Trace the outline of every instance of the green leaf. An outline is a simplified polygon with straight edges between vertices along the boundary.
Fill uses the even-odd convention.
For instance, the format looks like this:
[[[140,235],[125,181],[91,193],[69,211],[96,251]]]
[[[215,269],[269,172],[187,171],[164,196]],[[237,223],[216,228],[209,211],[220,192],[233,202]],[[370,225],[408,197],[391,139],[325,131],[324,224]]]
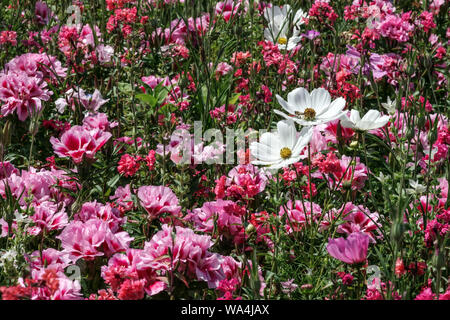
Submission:
[[[231,105],[235,105],[241,95],[242,94],[238,93],[236,94],[229,100],[229,104]]]
[[[143,103],[148,105],[152,107],[153,108],[155,107],[157,103],[157,99],[153,96],[149,94],[145,94],[144,93],[140,94],[137,94],[136,97],[138,99]]]

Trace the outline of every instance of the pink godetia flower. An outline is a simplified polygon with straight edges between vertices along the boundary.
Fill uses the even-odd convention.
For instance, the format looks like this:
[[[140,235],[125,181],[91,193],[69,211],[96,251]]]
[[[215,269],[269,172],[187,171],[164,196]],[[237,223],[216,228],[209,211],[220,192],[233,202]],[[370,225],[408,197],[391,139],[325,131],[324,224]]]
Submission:
[[[360,190],[365,186],[365,182],[368,178],[368,170],[366,166],[362,163],[360,163],[360,160],[357,156],[352,162],[352,157],[342,156],[342,158],[339,162],[339,166],[332,166],[332,171],[327,173],[323,172],[327,177],[329,183],[332,188],[342,189],[343,188],[351,188],[351,190]],[[313,177],[321,177],[320,173],[315,172]]]
[[[217,16],[222,16],[225,21],[227,22],[236,15],[239,11],[241,6],[242,0],[235,1],[231,0],[224,0],[226,1],[221,1],[217,3],[215,8],[215,12]],[[244,7],[244,12],[246,12],[248,8]]]
[[[126,280],[142,281],[142,287],[139,287],[136,291],[141,293],[137,296],[143,297],[144,292],[151,296],[157,294],[167,288],[167,284],[163,281],[165,277],[158,276],[157,271],[152,263],[142,263],[141,256],[144,250],[136,249],[128,249],[125,254],[119,253],[114,255],[108,262],[108,266],[102,266],[101,271],[102,277],[114,292],[118,292],[120,299],[124,298],[126,290],[129,285]],[[127,298],[131,298],[128,294]]]
[[[220,199],[216,201],[204,203],[201,208],[197,208],[188,213],[184,220],[193,222],[195,230],[212,234],[216,226],[219,238],[231,239],[235,243],[242,243],[244,236],[243,216],[245,215],[245,209],[240,207],[232,201],[227,200],[225,201]]]
[[[138,190],[137,195],[141,205],[146,211],[149,215],[150,219],[153,219],[158,217],[164,213],[166,213],[172,216],[177,217],[181,214],[181,206],[179,206],[179,200],[170,188],[162,186],[141,186]]]
[[[128,183],[126,186],[117,188],[113,196],[110,196],[110,200],[114,200],[115,202],[119,207],[119,209],[121,209],[125,211],[130,211],[133,207],[133,201],[132,201],[130,185]]]
[[[126,218],[122,218],[120,213],[118,209],[114,208],[109,204],[104,205],[95,201],[93,202],[87,202],[83,204],[79,212],[74,215],[74,221],[80,221],[85,222],[93,218],[99,219],[107,223],[112,232],[118,232],[122,224],[126,222]]]
[[[63,170],[57,170],[53,169],[49,170],[42,169],[38,171],[34,168],[30,167],[29,170],[22,170],[20,174],[14,172],[2,182],[0,182],[0,196],[6,199],[6,186],[8,186],[9,190],[14,198],[18,201],[21,206],[27,205],[27,198],[32,199],[32,202],[38,204],[45,201],[54,200],[58,203],[64,203],[66,206],[71,204],[73,200],[69,195],[62,191],[60,187],[66,188],[72,191],[78,190],[77,182],[72,180]]]
[[[67,75],[67,68],[62,67],[61,63],[56,57],[49,55],[45,53],[27,53],[16,57],[9,61],[5,66],[7,73],[25,74],[29,77],[36,77],[40,79],[48,79],[57,80],[58,77],[64,79]]]
[[[34,214],[31,218],[39,229],[48,231],[57,230],[64,228],[68,223],[68,218],[67,214],[63,208],[58,208],[58,205],[52,202],[45,201],[41,203],[34,205]]]
[[[127,232],[123,231],[114,233],[110,228],[108,223],[97,218],[93,218],[85,222],[79,221],[72,221],[56,238],[60,240],[64,252],[68,253],[70,261],[75,262],[81,258],[87,261],[92,261],[98,256],[110,256],[116,253],[128,250],[129,245],[133,238],[129,236]]]
[[[111,138],[112,134],[98,129],[90,130],[82,126],[74,126],[67,131],[64,132],[60,140],[54,137],[50,137],[50,141],[56,154],[61,157],[69,157],[73,160],[75,164],[80,164],[84,159],[93,160],[95,155],[106,142]]]
[[[88,130],[93,130],[98,129],[104,131],[109,131],[113,128],[118,126],[118,122],[114,121],[115,122],[110,122],[107,117],[108,116],[104,113],[95,113],[97,114],[93,114],[86,116],[83,120],[83,125],[84,127],[90,129]]]
[[[88,93],[83,89],[79,88],[71,89],[67,90],[64,98],[58,98],[55,102],[57,109],[59,113],[63,113],[66,107],[66,106],[70,105],[74,111],[77,104],[92,112],[97,112],[101,106],[109,101],[109,99],[104,100],[99,90],[95,89],[93,94]]]
[[[341,216],[343,217],[344,223],[338,226],[337,231],[339,233],[344,233],[348,235],[357,232],[361,232],[369,236],[370,243],[376,243],[376,236],[372,233],[377,230],[379,234],[378,237],[382,236],[380,233],[380,224],[378,221],[380,215],[376,212],[371,212],[366,208],[362,206],[357,206],[348,201],[344,207],[337,211],[342,213]]]
[[[327,246],[327,251],[331,256],[348,264],[362,263],[366,261],[367,256],[367,252],[369,243],[369,236],[363,233],[356,232],[349,235],[346,239],[342,238],[330,239]]]
[[[23,73],[12,73],[4,74],[0,73],[0,91],[1,113],[4,117],[16,112],[20,121],[25,121],[30,114],[36,114],[42,111],[42,101],[48,101],[53,92],[47,89],[47,83],[42,79],[35,77],[30,77]]]
[[[5,162],[0,162],[0,180],[6,178],[10,177],[13,173],[17,175],[19,174],[19,173],[18,169],[13,166],[9,161],[3,161]]]
[[[61,251],[52,248],[48,248],[41,251],[37,250],[32,253],[29,259],[27,257],[27,262],[29,262],[32,269],[35,270],[41,270],[49,267],[58,272],[64,272],[65,268],[70,265],[70,261],[67,254]]]
[[[211,240],[210,236],[195,234],[193,230],[186,228],[163,225],[161,231],[157,232],[149,242],[146,242],[138,267],[145,265],[151,265],[158,270],[176,271],[182,274],[188,279],[195,279],[207,282],[210,288],[214,288],[218,286],[219,282],[225,278],[225,274],[222,268],[223,257],[217,253],[213,253],[208,250],[213,244]]]
[[[258,194],[264,191],[268,180],[272,176],[269,172],[259,168],[251,164],[243,165],[244,164],[234,167],[229,173],[226,182],[226,188],[227,186],[226,195],[231,196],[247,198],[252,198]]]
[[[318,204],[313,203],[306,201],[297,200],[293,203],[290,199],[286,205],[282,205],[280,208],[279,215],[281,219],[286,219],[282,221],[286,221],[285,228],[288,233],[297,232],[301,231],[305,225],[310,224],[312,222],[316,222],[321,215],[322,210]],[[311,207],[313,213],[311,216]]]

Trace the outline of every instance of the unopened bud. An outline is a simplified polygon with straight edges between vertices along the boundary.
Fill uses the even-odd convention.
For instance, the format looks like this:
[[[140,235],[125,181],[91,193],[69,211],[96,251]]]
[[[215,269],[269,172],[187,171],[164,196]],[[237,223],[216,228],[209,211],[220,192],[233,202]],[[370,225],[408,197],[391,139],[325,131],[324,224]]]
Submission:
[[[254,225],[250,223],[251,224],[248,224],[245,230],[245,233],[248,235],[254,232],[256,229]]]

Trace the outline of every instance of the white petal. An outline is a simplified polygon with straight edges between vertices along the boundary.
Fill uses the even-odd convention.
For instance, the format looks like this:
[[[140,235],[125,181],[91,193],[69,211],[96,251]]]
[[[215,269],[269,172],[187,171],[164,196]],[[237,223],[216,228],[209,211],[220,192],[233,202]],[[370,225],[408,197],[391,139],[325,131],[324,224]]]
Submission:
[[[352,109],[351,112],[350,116],[350,120],[354,125],[359,124],[357,123],[361,121],[361,119],[360,114],[358,110]]]
[[[316,112],[316,114],[320,114],[322,110],[323,110],[329,106],[331,102],[331,97],[329,93],[326,89],[322,88],[316,88],[318,89],[314,89],[311,93],[311,106]]]
[[[277,123],[278,133],[281,143],[282,147],[287,147],[291,149],[293,148],[296,141],[296,136],[297,132],[296,131],[295,126],[292,120],[283,120],[285,121],[280,121]]]
[[[304,127],[301,131],[298,139],[296,144],[293,149],[293,152],[292,152],[294,156],[298,156],[304,148],[310,141],[312,137],[313,133],[313,127]]]
[[[297,107],[302,111],[307,108],[311,107],[311,97],[308,91],[304,88],[296,88],[288,94],[288,103]]]

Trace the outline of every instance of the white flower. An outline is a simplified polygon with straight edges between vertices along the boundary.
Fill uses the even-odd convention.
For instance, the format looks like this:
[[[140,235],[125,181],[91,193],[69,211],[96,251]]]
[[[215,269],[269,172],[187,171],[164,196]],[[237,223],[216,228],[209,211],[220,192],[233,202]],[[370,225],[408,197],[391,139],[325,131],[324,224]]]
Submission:
[[[411,188],[406,189],[406,192],[409,194],[421,194],[425,192],[426,191],[426,187],[423,185],[418,183],[418,181],[409,180],[409,185],[410,183]]]
[[[299,28],[304,22],[303,18],[307,18],[307,14],[300,9],[294,14],[290,6],[286,4],[281,8],[277,6],[273,6],[272,8],[265,8],[264,12],[264,16],[268,23],[268,27],[264,31],[265,39],[277,45],[280,50],[292,50],[301,40]],[[288,34],[291,29],[293,30],[292,36],[288,38]],[[290,17],[294,15],[292,22],[293,29],[291,28]]]
[[[310,141],[313,133],[312,127],[304,127],[298,136],[294,122],[290,120],[288,121],[281,121],[277,123],[277,133],[267,132],[261,135],[260,141],[251,143],[250,148],[251,154],[256,160],[251,163],[255,165],[264,165],[268,166],[268,169],[277,169],[289,166],[289,165],[297,162],[302,158],[307,157],[300,155],[302,151]]]
[[[388,97],[386,103],[381,103],[381,105],[385,108],[389,115],[391,115],[395,114],[396,108],[396,100],[395,98],[392,102],[390,99],[390,97]]]
[[[345,98],[339,97],[331,103],[331,97],[327,90],[322,88],[314,89],[310,94],[305,88],[297,88],[289,93],[286,101],[278,95],[275,96],[280,104],[291,116],[288,115],[278,110],[273,111],[287,119],[291,119],[303,126],[310,126],[323,124],[340,118],[344,114],[342,110],[345,108]]]
[[[355,130],[366,131],[375,129],[380,128],[386,125],[389,120],[389,116],[382,116],[380,112],[376,110],[370,110],[366,113],[362,119],[361,119],[359,111],[352,109],[350,115],[350,119],[344,114],[341,118],[341,126],[345,128],[350,128]]]

